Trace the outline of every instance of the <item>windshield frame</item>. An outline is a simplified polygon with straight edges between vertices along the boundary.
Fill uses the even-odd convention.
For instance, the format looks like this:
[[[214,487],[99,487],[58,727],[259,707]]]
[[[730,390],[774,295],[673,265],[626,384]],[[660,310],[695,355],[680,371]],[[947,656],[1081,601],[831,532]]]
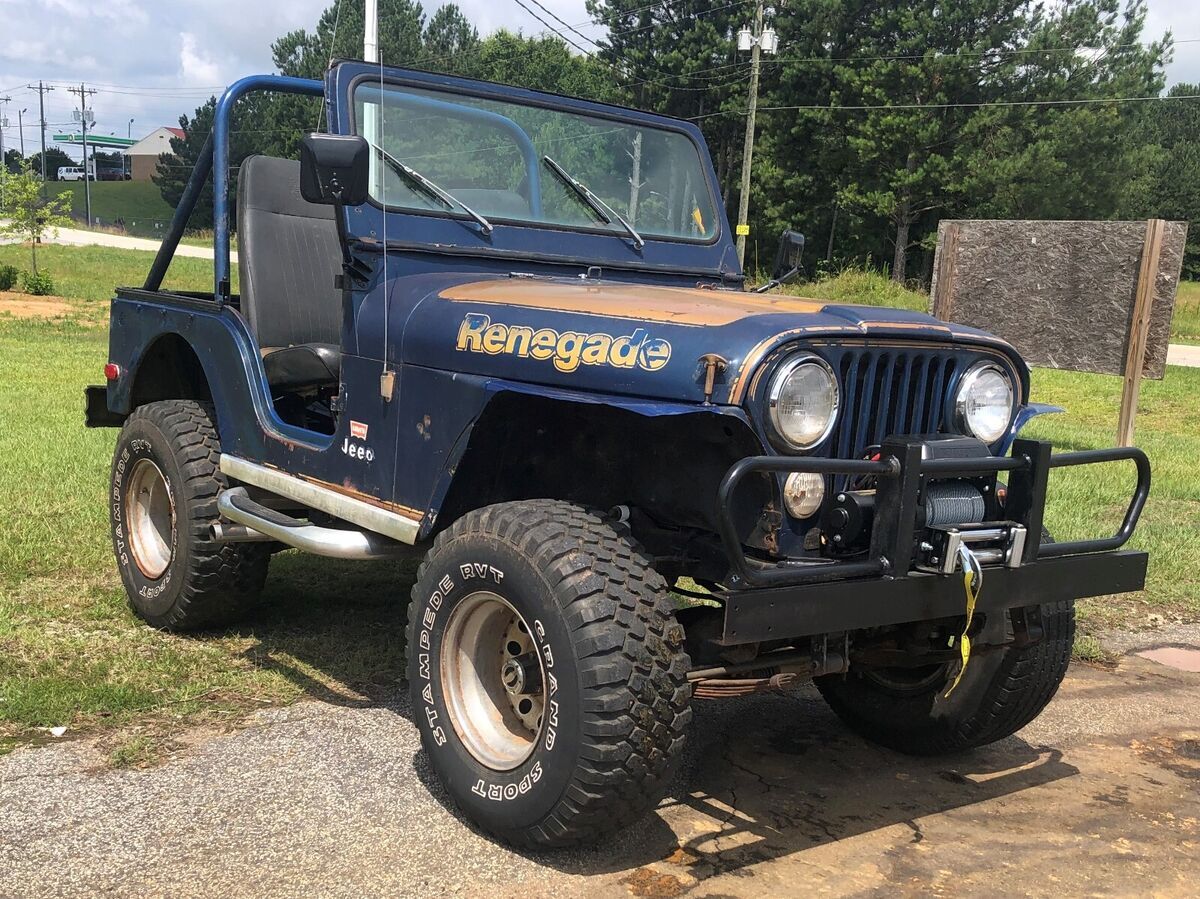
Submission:
[[[710,237],[691,237],[644,233],[646,249],[652,244],[687,245],[706,247],[717,246],[725,240],[725,217],[707,148],[695,138],[695,126],[682,120],[584,99],[547,93],[455,76],[432,76],[428,82],[405,70],[384,68],[381,75],[385,90],[390,86],[415,89],[422,98],[426,92],[451,96],[464,96],[561,112],[677,134],[686,139],[695,153],[714,215],[715,229]],[[487,217],[497,227],[573,233],[604,236],[627,242],[629,234],[621,227],[568,224],[513,218],[494,214]],[[458,210],[440,210],[381,203],[376,197],[370,195],[365,202],[386,214],[412,215],[472,222],[470,217]],[[376,71],[355,74],[346,86],[344,96],[346,120],[351,134],[360,134],[357,112],[356,90],[363,83],[378,85],[381,79]]]

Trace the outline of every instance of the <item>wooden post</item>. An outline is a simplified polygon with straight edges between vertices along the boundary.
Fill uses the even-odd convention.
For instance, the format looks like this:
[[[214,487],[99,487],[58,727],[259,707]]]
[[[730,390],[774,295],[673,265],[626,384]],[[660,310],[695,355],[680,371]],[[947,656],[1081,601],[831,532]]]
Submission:
[[[1147,220],[1146,234],[1142,252],[1124,369],[1124,379],[1117,438],[1118,446],[1133,446],[1135,422],[1157,276],[1159,269],[1166,222],[1161,219]]]
[[[936,282],[931,300],[931,315],[940,320],[949,321],[952,314],[952,301],[959,233],[958,222],[950,221],[944,223],[944,233],[937,256]]]

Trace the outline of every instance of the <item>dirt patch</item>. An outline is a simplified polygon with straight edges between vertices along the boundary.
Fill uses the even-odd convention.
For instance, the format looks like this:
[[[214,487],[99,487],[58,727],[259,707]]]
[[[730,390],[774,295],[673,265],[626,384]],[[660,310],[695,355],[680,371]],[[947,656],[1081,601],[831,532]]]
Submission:
[[[1200,781],[1200,734],[1186,734],[1179,738],[1156,736],[1143,741],[1139,740],[1132,741],[1130,746],[1137,755],[1161,766],[1184,778]]]
[[[28,319],[42,318],[46,319],[61,318],[71,314],[72,308],[64,298],[55,296],[43,296],[39,297],[10,291],[0,291],[0,315],[10,315],[17,318]]]
[[[642,867],[635,870],[621,880],[633,896],[644,897],[651,899],[666,899],[680,895],[685,889],[684,883],[672,875],[660,873],[646,867]]]

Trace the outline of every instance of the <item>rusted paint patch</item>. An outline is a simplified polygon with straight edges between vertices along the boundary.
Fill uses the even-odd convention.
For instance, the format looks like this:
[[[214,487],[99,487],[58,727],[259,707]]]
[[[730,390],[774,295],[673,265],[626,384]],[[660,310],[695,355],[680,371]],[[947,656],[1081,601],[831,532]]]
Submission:
[[[329,482],[307,475],[287,472],[305,481],[380,508],[409,518],[420,523],[423,514],[418,510],[395,503],[383,501],[369,494],[358,490],[349,484],[337,484]]]
[[[749,294],[738,291],[723,291],[621,284],[568,284],[550,281],[487,280],[458,285],[441,292],[441,298],[452,301],[502,305],[542,310],[594,315],[601,317],[696,326],[727,325],[752,316],[767,314],[811,314],[821,312],[827,304],[822,301],[805,299],[784,295]]]

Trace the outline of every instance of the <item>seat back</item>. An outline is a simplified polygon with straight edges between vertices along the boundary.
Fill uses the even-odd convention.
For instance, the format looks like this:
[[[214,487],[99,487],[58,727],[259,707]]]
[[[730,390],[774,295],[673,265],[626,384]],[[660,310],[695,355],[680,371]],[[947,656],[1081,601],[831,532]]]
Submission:
[[[250,156],[239,167],[237,203],[238,259],[241,310],[261,348],[310,343],[325,343],[340,346],[342,322],[341,293],[334,285],[334,278],[341,270],[342,256],[333,207],[308,203],[300,194],[300,162],[265,156]]]

